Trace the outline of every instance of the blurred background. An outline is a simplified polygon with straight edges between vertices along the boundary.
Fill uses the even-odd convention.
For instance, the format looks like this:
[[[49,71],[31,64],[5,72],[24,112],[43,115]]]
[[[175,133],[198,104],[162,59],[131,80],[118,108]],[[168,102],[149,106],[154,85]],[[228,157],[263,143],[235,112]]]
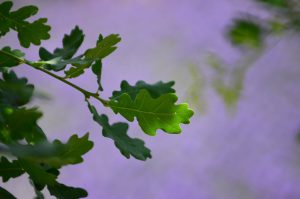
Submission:
[[[66,140],[73,132],[82,135],[88,132],[95,144],[93,150],[84,156],[85,161],[81,164],[64,167],[59,180],[67,185],[83,187],[89,192],[88,198],[95,199],[230,199],[300,199],[300,95],[299,86],[300,82],[299,7],[298,1],[252,0],[187,0],[183,1],[159,0],[54,0],[50,1],[32,0],[19,0],[14,2],[16,8],[30,4],[36,5],[41,9],[37,17],[47,17],[52,28],[50,40],[41,44],[49,50],[60,47],[62,37],[78,24],[85,34],[85,40],[80,52],[95,45],[99,33],[106,35],[117,32],[122,38],[117,51],[103,60],[103,98],[109,98],[113,90],[119,90],[121,81],[125,78],[131,85],[140,79],[150,83],[174,80],[180,102],[188,102],[195,112],[190,125],[182,125],[182,135],[169,135],[159,131],[155,137],[150,137],[144,134],[135,121],[130,127],[129,135],[144,139],[147,147],[151,148],[153,158],[144,162],[123,157],[110,139],[102,137],[100,128],[92,119],[81,93],[25,65],[16,70],[19,75],[28,77],[29,81],[35,84],[37,93],[32,105],[39,107],[45,113],[40,125],[51,139],[59,138]],[[27,176],[23,176],[1,184],[18,198],[27,199],[34,198],[34,192],[28,181]],[[28,50],[20,48],[14,32],[0,40],[0,46],[8,45],[25,51],[29,60],[38,60],[38,47],[33,47]],[[88,73],[71,81],[87,89],[96,90],[96,79],[92,73]],[[99,113],[109,114],[112,122],[125,120],[118,115],[116,117],[112,112],[94,101]],[[45,192],[46,198],[51,198],[49,194]]]

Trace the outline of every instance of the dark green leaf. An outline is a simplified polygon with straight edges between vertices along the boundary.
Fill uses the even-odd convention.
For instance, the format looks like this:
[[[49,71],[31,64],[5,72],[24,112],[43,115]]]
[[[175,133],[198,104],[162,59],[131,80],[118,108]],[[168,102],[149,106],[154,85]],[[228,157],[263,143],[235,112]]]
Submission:
[[[7,19],[8,16],[9,18],[10,12],[9,14],[11,7],[12,9],[13,3],[9,1],[6,1],[1,4],[0,5],[0,37],[3,36],[7,33],[8,33],[11,26],[10,20],[9,22]]]
[[[64,69],[66,66],[66,65],[70,64],[74,66],[79,68],[83,67],[84,69],[89,67],[91,65],[92,61],[86,60],[79,57],[77,57],[72,59],[66,60],[61,59],[61,57],[57,57],[47,61],[43,61],[44,64],[46,64],[45,68],[49,70],[59,71]]]
[[[135,100],[136,96],[142,89],[146,89],[153,98],[157,98],[164,94],[171,93],[175,93],[175,91],[172,87],[175,83],[176,82],[172,81],[165,83],[161,82],[161,81],[154,84],[148,84],[143,81],[139,81],[134,85],[136,86],[131,86],[127,81],[123,80],[121,84],[121,91],[114,91],[112,97],[109,99],[117,100],[123,93],[127,93],[132,98],[130,99]]]
[[[22,145],[20,144],[11,146],[11,149],[14,155],[33,162],[46,164],[55,168],[59,168],[64,165],[72,164],[76,164],[82,162],[83,160],[81,156],[88,152],[93,146],[93,142],[88,140],[88,134],[80,138],[76,135],[71,136],[67,143],[63,144],[58,139],[51,143],[47,141],[35,144],[36,145]]]
[[[155,135],[157,129],[161,129],[166,132],[172,134],[181,132],[180,123],[187,124],[189,123],[189,118],[193,115],[193,111],[189,109],[187,104],[180,104],[176,105],[177,97],[174,93],[169,93],[165,94],[155,99],[151,97],[148,91],[143,89],[137,95],[134,101],[131,98],[127,93],[122,94],[118,99],[118,101],[112,99],[109,103],[109,106],[116,114],[119,113],[129,121],[133,121],[135,117],[136,117],[139,124],[143,131],[149,135]]]
[[[25,54],[19,50],[11,50],[11,48],[9,47],[5,47],[0,50],[0,67],[11,67],[16,66],[22,64],[22,58],[23,58]]]
[[[35,183],[31,180],[30,179],[30,183],[34,189],[36,195],[34,199],[44,199],[44,196],[42,192],[41,193],[42,188],[43,190],[45,186],[41,186],[41,187]]]
[[[79,59],[81,60],[76,61],[76,60],[72,62],[73,61],[69,61],[69,63],[70,63],[75,67],[71,67],[69,70],[63,72],[66,74],[66,78],[74,78],[79,76],[84,73],[84,70],[90,67],[91,63],[90,61]]]
[[[45,171],[41,165],[37,164],[34,163],[24,159],[18,158],[19,162],[23,169],[29,174],[30,178],[34,183],[42,185],[55,185],[56,183],[56,177],[58,177],[54,175]]]
[[[10,17],[16,21],[21,21],[26,19],[36,14],[37,14],[38,10],[39,9],[35,6],[29,5],[31,6],[25,6],[17,10],[18,11],[11,12]]]
[[[92,66],[92,70],[94,74],[95,74],[97,78],[98,88],[99,91],[103,91],[102,82],[101,84],[102,68],[102,62],[101,60],[97,60],[97,62],[96,60]]]
[[[120,151],[126,158],[130,158],[130,154],[131,155],[137,159],[142,160],[146,160],[147,158],[151,158],[151,154],[150,150],[146,147],[144,141],[141,140],[136,138],[132,138],[127,135],[128,125],[127,123],[120,123],[120,122],[110,125],[108,119],[106,115],[99,115],[96,110],[94,106],[88,104],[90,112],[93,114],[93,118],[98,124],[102,126],[103,130],[102,131],[103,136],[106,137],[110,138],[115,141],[114,142],[116,146]]]
[[[3,199],[18,199],[15,197],[10,193],[6,190],[4,188],[0,187],[0,198]]]
[[[63,184],[57,183],[55,184],[50,186],[50,185],[47,186],[50,193],[52,195],[58,198],[59,199],[76,199],[83,198],[88,196],[88,194],[84,189],[80,188],[70,187]]]
[[[228,33],[229,38],[233,44],[239,46],[243,46],[253,48],[258,48],[262,46],[263,42],[263,31],[259,24],[253,21],[249,20],[242,19],[238,19],[234,21],[234,24],[230,29]]]
[[[256,0],[256,1],[267,4],[268,5],[281,8],[285,8],[288,7],[288,1],[286,0]]]
[[[81,45],[84,39],[84,35],[82,31],[82,29],[81,31],[77,25],[71,32],[70,35],[65,34],[62,42],[63,44],[63,48],[56,48],[53,53],[49,52],[49,51],[42,47],[39,50],[39,55],[42,60],[47,61],[55,59],[57,63],[52,63],[46,66],[47,69],[58,71],[64,69],[67,64],[72,64],[72,61],[65,61],[71,59],[77,51]],[[77,61],[79,61],[78,58]]]
[[[34,15],[38,12],[38,8],[34,6],[26,6],[19,9],[13,12],[10,11],[13,5],[12,1],[7,1],[0,4],[0,36],[4,36],[10,29],[12,29],[18,32],[18,36],[21,46],[28,48],[31,43],[35,45],[40,45],[41,40],[46,40],[50,38],[49,32],[51,28],[45,24],[48,20],[45,18],[40,18],[33,22],[26,21],[26,19]]]
[[[84,69],[86,69],[86,67],[81,67],[77,68],[75,67],[71,67],[70,69],[64,72],[66,76],[66,78],[74,78],[79,76],[84,73]]]
[[[62,59],[68,59],[72,58],[77,51],[81,45],[84,39],[84,35],[81,29],[77,26],[71,31],[70,35],[65,34],[63,40],[63,48],[58,48],[54,50],[54,54],[52,54],[56,57],[62,57]]]
[[[98,89],[99,91],[103,91],[102,82],[101,84],[102,68],[102,61],[103,60],[100,59],[96,60],[92,66],[92,71],[96,76],[97,77]],[[101,34],[100,33],[96,44],[97,46],[103,39],[103,35]]]
[[[112,52],[116,50],[117,47],[115,45],[121,41],[121,39],[118,34],[112,34],[106,37],[102,40],[98,42],[95,48],[88,49],[85,53],[86,60],[87,59],[92,60],[100,60],[112,53]]]
[[[23,26],[18,28],[18,36],[20,43],[23,47],[27,48],[29,47],[31,43],[35,45],[39,45],[41,44],[41,40],[46,40],[50,38],[49,32],[51,28],[49,28],[51,27],[44,24],[47,23],[47,19],[45,18],[41,18],[31,23],[29,23],[25,26]]]
[[[12,71],[8,72],[4,72],[3,75],[3,79],[0,79],[0,104],[4,104],[9,105],[14,107],[21,106],[27,104],[30,100],[32,96],[34,88],[34,86],[30,84],[27,84],[27,79],[25,78],[18,78],[16,74]]]
[[[14,178],[19,176],[23,174],[24,172],[24,171],[21,166],[18,162],[18,160],[14,160],[11,162],[6,158],[3,156],[2,155],[0,162],[0,176],[2,177],[2,181],[5,182],[9,180],[10,178]]]
[[[12,108],[8,110],[3,110],[6,111],[2,113],[5,121],[5,126],[9,133],[11,139],[14,140],[21,140],[25,138],[29,143],[33,143],[41,141],[45,139],[46,139],[45,136],[37,124],[37,120],[42,116],[42,113],[40,112],[35,108],[28,109],[24,108],[21,108],[15,109]]]

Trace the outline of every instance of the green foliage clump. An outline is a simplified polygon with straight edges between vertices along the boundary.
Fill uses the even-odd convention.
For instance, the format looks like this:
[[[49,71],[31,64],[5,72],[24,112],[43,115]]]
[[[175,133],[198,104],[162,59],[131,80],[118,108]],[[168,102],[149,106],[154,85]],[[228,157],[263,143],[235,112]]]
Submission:
[[[43,114],[35,107],[29,107],[29,103],[34,95],[34,85],[28,83],[27,79],[19,76],[14,72],[13,68],[24,64],[70,86],[83,94],[94,121],[102,127],[102,135],[113,140],[115,145],[126,158],[132,157],[144,161],[151,157],[151,152],[141,139],[130,137],[127,132],[129,127],[128,123],[120,122],[110,124],[107,116],[99,113],[89,100],[93,98],[100,102],[103,106],[111,109],[115,114],[119,113],[126,119],[131,122],[136,118],[142,130],[149,135],[155,135],[158,129],[170,134],[181,133],[180,123],[188,124],[193,112],[186,103],[176,105],[177,97],[173,88],[174,82],[158,82],[154,84],[149,84],[139,80],[133,87],[125,81],[121,82],[121,90],[112,92],[112,97],[108,99],[101,98],[99,94],[104,89],[101,82],[102,68],[102,59],[109,55],[117,49],[116,45],[122,40],[118,34],[112,34],[105,37],[100,34],[94,48],[87,49],[81,56],[76,54],[84,40],[84,33],[77,25],[70,33],[65,35],[62,41],[62,47],[50,52],[44,47],[40,47],[39,51],[40,61],[30,61],[25,58],[25,54],[20,50],[5,46],[0,50],[0,152],[0,175],[4,183],[21,175],[27,174],[36,194],[36,198],[43,199],[42,190],[46,187],[51,195],[61,199],[76,199],[88,196],[87,192],[83,189],[64,185],[57,180],[60,173],[60,169],[67,165],[76,164],[83,162],[83,155],[93,148],[93,144],[88,133],[81,137],[75,134],[70,137],[66,143],[59,140],[49,141],[45,133],[38,123]],[[10,0],[0,4],[0,37],[4,36],[11,30],[16,31],[21,46],[28,48],[31,44],[40,45],[42,40],[49,39],[50,26],[46,24],[47,18],[41,18],[31,22],[26,20],[38,12],[37,6],[25,6],[15,11],[11,11],[13,4]],[[92,93],[67,80],[83,75],[86,70],[90,70],[94,73],[97,84],[97,90]],[[0,198],[10,199],[15,197],[0,186]],[[62,70],[66,76],[63,77],[58,75]]]
[[[254,21],[242,19],[236,19],[233,26],[230,30],[228,34],[231,41],[234,45],[240,46],[244,46],[257,48],[261,46],[263,40],[262,35],[262,28],[256,23]]]

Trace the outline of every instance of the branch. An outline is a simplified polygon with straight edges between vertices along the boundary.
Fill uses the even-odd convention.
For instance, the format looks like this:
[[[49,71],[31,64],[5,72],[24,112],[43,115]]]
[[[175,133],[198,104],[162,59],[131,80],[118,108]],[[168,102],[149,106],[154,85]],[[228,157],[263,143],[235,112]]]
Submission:
[[[23,63],[35,69],[43,72],[50,76],[72,87],[82,93],[85,97],[87,99],[91,97],[92,97],[101,102],[104,106],[108,106],[108,101],[104,99],[100,98],[98,93],[93,93],[86,90],[68,81],[62,77],[59,76],[43,68],[44,64],[41,60],[41,62],[37,61],[38,62],[32,62],[25,59],[23,59],[12,54],[4,51],[0,49],[0,53],[4,54],[18,61],[19,61],[19,63],[23,64]]]

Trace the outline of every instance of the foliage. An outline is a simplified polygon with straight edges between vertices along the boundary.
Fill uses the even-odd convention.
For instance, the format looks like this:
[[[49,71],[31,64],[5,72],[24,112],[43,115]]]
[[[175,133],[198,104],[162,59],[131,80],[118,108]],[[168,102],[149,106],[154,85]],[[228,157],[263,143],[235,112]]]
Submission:
[[[25,58],[25,54],[20,50],[5,46],[0,50],[0,71],[2,75],[0,79],[0,172],[3,182],[27,173],[36,194],[36,198],[43,198],[42,190],[47,187],[49,193],[57,198],[64,198],[73,199],[87,197],[87,193],[84,189],[67,186],[57,181],[61,168],[67,165],[81,163],[85,154],[94,147],[88,133],[81,137],[75,134],[70,137],[66,143],[59,140],[49,141],[46,135],[38,123],[43,114],[35,107],[29,107],[29,103],[34,95],[34,85],[28,83],[28,79],[18,76],[12,69],[23,64],[44,73],[70,86],[83,94],[94,121],[102,127],[102,135],[113,140],[120,152],[127,158],[133,157],[139,160],[145,160],[151,157],[151,153],[142,140],[130,137],[127,132],[129,127],[128,123],[118,122],[110,125],[107,115],[99,115],[96,109],[90,102],[90,97],[98,100],[102,105],[111,109],[114,113],[119,113],[131,122],[136,118],[141,128],[146,134],[155,135],[159,128],[168,133],[181,133],[180,123],[187,124],[194,113],[189,109],[187,104],[176,104],[177,97],[173,88],[174,82],[158,82],[154,84],[150,84],[140,81],[133,86],[129,85],[126,81],[122,81],[120,91],[113,91],[111,99],[102,99],[98,93],[104,90],[101,82],[102,68],[102,59],[109,55],[118,48],[116,46],[121,40],[118,34],[112,34],[105,37],[100,34],[95,46],[86,50],[81,56],[76,54],[84,40],[84,33],[77,25],[70,33],[65,35],[62,41],[62,47],[50,52],[44,47],[40,47],[39,51],[40,61],[30,61]],[[31,22],[26,20],[38,12],[38,8],[34,6],[26,6],[11,12],[13,4],[10,0],[0,4],[0,37],[4,36],[11,30],[16,31],[21,46],[27,48],[31,45],[40,45],[42,40],[49,39],[50,26],[46,24],[47,18],[41,18]],[[98,87],[97,92],[90,92],[68,81],[68,79],[77,77],[84,74],[85,70],[92,70],[95,76]],[[1,198],[16,198],[0,187]],[[64,71],[65,77],[58,76],[60,71]]]
[[[225,34],[230,43],[241,52],[241,56],[235,63],[231,63],[232,67],[226,67],[225,61],[223,61],[216,55],[210,56],[208,61],[215,74],[213,78],[213,87],[217,93],[222,99],[227,107],[228,108],[234,108],[242,94],[242,89],[243,91],[245,77],[248,70],[268,49],[272,47],[272,43],[268,40],[273,37],[279,37],[285,33],[292,32],[296,35],[300,33],[300,5],[299,1],[291,0],[254,0],[255,3],[268,13],[264,18],[249,13],[245,13],[241,16],[233,19],[232,23],[228,27]]]

